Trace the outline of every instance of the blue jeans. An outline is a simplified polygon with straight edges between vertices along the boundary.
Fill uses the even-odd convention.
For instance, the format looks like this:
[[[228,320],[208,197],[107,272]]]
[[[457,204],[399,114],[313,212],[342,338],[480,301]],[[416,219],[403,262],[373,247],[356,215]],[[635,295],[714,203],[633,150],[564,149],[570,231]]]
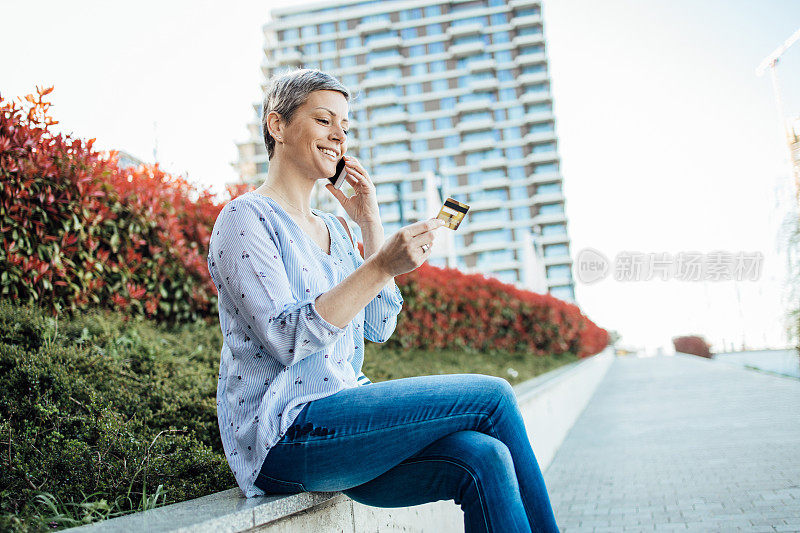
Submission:
[[[502,378],[478,374],[450,374],[404,378],[365,385],[309,402],[301,411],[288,431],[269,451],[255,485],[268,493],[290,494],[306,491],[341,491],[357,502],[376,507],[407,507],[440,500],[454,500],[464,512],[465,532],[558,532],[544,480],[528,438],[513,388]]]

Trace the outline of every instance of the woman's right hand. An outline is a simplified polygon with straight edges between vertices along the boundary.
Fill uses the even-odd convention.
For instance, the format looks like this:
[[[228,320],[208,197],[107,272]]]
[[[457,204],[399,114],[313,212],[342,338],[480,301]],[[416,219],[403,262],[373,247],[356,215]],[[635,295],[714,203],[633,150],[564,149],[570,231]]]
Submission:
[[[401,228],[388,238],[376,253],[377,258],[385,272],[393,277],[409,272],[417,268],[430,256],[436,230],[446,224],[443,220],[435,218],[420,221]],[[427,250],[421,249],[424,244],[428,244]]]

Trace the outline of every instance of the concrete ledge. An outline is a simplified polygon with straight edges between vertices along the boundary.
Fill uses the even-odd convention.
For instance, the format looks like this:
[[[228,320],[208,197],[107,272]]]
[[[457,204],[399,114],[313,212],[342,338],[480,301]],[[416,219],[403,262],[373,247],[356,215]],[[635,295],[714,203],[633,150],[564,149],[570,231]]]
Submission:
[[[339,492],[309,492],[292,495],[276,495],[246,499],[239,489],[235,488],[200,498],[72,529],[100,532],[142,531],[155,532],[227,532],[268,531],[272,533],[304,531],[326,532],[411,531],[463,532],[463,511],[451,500],[433,502],[418,506],[398,508],[379,508],[362,505]],[[598,355],[565,366],[515,386],[518,401],[534,451],[542,471],[546,470],[566,435],[587,404],[613,361],[613,351],[608,348]]]

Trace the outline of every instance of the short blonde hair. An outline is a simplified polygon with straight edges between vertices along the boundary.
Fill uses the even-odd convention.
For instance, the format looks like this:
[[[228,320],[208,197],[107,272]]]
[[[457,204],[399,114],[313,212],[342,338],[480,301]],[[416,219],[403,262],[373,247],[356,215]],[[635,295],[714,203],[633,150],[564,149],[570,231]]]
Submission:
[[[270,135],[267,125],[267,118],[270,112],[275,111],[289,124],[296,110],[306,102],[311,92],[319,90],[333,90],[342,93],[349,103],[351,99],[351,93],[340,81],[333,76],[317,69],[298,69],[279,72],[270,78],[263,102],[262,109],[262,130],[269,160],[274,155],[275,139]]]

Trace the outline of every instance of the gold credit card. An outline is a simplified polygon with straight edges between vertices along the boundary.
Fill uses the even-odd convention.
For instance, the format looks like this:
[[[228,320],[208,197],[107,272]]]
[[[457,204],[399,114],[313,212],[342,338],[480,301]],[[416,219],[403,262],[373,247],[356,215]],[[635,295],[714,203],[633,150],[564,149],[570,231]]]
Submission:
[[[446,223],[445,227],[455,230],[464,218],[470,207],[452,198],[447,198],[439,213],[436,218],[444,220]]]

